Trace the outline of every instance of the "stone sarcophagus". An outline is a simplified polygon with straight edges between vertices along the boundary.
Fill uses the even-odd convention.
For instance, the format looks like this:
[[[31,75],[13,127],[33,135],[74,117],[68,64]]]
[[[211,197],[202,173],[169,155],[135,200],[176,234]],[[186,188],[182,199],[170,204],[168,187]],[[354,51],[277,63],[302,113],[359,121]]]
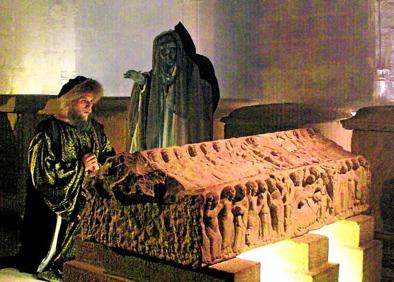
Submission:
[[[133,153],[122,153],[108,160],[95,176],[86,181],[86,205],[82,215],[82,239],[103,244],[124,253],[143,255],[193,267],[199,267],[232,258],[244,250],[283,239],[298,236],[332,222],[337,218],[349,217],[368,210],[368,192],[370,184],[370,173],[368,164],[363,157],[353,155],[311,129],[299,129],[289,131],[186,145],[180,147],[160,148]]]

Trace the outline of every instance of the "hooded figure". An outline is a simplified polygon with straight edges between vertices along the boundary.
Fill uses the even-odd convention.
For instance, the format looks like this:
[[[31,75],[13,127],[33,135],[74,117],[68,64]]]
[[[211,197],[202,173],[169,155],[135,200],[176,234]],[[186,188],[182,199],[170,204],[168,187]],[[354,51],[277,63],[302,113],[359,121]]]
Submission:
[[[80,229],[79,214],[84,205],[85,199],[82,184],[86,175],[94,172],[107,158],[115,153],[109,141],[104,132],[103,126],[89,116],[93,106],[101,97],[103,92],[101,84],[94,80],[79,76],[64,85],[56,99],[49,100],[42,112],[51,115],[39,123],[35,131],[29,147],[29,164],[30,182],[28,186],[22,237],[21,257],[23,270],[36,273],[39,278],[51,281],[60,280],[63,262],[74,258],[74,240]]]
[[[166,147],[212,140],[213,132],[213,113],[216,108],[219,98],[219,90],[213,68],[208,58],[195,53],[195,48],[190,36],[180,22],[174,30],[165,32],[155,37],[153,45],[153,69],[148,73],[141,73],[131,70],[125,73],[125,78],[132,78],[135,82],[131,96],[130,126],[131,142],[131,152],[160,147]]]

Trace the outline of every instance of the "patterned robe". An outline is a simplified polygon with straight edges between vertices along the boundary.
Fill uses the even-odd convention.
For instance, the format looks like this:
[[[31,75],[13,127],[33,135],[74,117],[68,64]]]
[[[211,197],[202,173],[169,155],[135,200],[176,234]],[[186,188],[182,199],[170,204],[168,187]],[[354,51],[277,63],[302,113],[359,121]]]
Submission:
[[[29,169],[31,182],[28,186],[22,240],[22,247],[21,252],[25,271],[35,272],[38,266],[48,252],[54,233],[57,215],[61,217],[61,226],[56,251],[51,262],[51,267],[61,269],[63,262],[74,258],[73,242],[79,231],[79,223],[78,214],[84,204],[84,192],[81,187],[86,174],[82,160],[82,156],[87,153],[94,153],[97,157],[99,163],[103,164],[106,158],[115,154],[114,150],[104,132],[103,126],[93,119],[88,121],[90,126],[84,129],[80,129],[53,117],[49,117],[38,125],[29,147]]]

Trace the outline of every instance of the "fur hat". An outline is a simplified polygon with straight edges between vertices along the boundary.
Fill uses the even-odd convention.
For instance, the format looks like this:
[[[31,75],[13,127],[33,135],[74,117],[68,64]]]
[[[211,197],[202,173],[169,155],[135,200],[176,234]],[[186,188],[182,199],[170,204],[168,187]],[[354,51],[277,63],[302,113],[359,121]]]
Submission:
[[[82,76],[78,76],[73,79],[71,79],[65,84],[64,84],[59,93],[57,98],[48,100],[44,108],[37,113],[42,114],[53,115],[65,110],[69,106],[71,101],[77,99],[84,93],[89,92],[93,93],[93,102],[95,103],[99,101],[103,95],[103,90],[102,86],[98,81],[88,78]]]

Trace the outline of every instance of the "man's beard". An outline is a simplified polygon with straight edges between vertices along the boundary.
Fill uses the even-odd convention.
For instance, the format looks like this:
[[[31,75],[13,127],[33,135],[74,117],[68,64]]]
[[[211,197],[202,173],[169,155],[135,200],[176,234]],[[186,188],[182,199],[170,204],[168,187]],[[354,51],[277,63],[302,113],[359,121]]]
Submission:
[[[69,118],[71,122],[76,128],[80,130],[85,131],[89,130],[91,127],[90,115],[87,120],[85,120],[79,116],[72,110],[69,113]]]

